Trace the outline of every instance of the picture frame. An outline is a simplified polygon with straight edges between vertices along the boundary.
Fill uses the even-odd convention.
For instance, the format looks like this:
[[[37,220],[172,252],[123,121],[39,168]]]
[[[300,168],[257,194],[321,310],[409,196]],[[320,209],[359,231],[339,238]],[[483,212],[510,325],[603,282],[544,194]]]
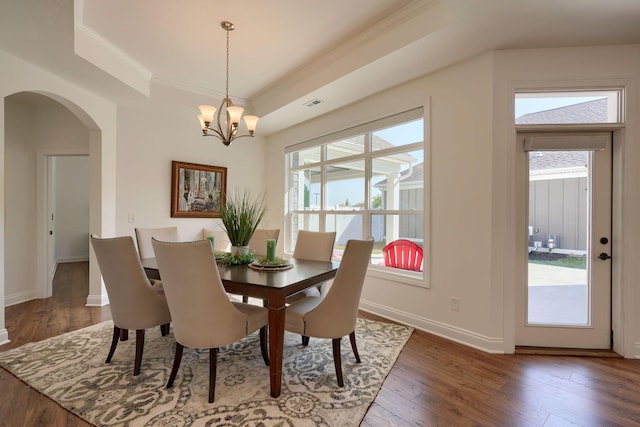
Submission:
[[[227,168],[223,167],[176,161],[172,161],[171,208],[171,217],[198,218],[220,218],[220,207],[225,203],[227,184]]]

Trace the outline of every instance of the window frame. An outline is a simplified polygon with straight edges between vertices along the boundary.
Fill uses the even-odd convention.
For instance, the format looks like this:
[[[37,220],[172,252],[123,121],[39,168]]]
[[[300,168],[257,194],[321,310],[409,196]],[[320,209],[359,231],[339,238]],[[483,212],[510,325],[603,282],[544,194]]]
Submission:
[[[293,226],[293,216],[298,214],[318,216],[318,231],[325,231],[327,218],[331,215],[362,215],[363,239],[371,236],[372,216],[377,215],[423,215],[423,247],[424,251],[423,268],[422,272],[416,272],[369,263],[368,275],[406,284],[428,288],[430,267],[430,221],[426,220],[426,216],[430,211],[429,195],[430,173],[430,144],[429,144],[428,103],[420,107],[360,125],[287,147],[285,151],[285,253],[291,254],[293,249],[290,245]],[[372,165],[373,160],[411,151],[422,151],[424,172],[422,181],[423,199],[422,210],[408,209],[372,209],[371,191]],[[364,197],[363,206],[358,209],[332,209],[327,206],[327,167],[355,161],[364,161]],[[320,169],[320,183],[319,206],[311,210],[292,209],[290,192],[293,187],[292,178],[294,172],[313,169]],[[422,120],[423,130],[422,141],[374,150],[371,144],[372,135],[377,131],[417,120]],[[364,135],[364,152],[342,157],[328,159],[327,146],[341,139],[353,138]],[[291,156],[293,153],[320,146],[320,161],[292,166]]]

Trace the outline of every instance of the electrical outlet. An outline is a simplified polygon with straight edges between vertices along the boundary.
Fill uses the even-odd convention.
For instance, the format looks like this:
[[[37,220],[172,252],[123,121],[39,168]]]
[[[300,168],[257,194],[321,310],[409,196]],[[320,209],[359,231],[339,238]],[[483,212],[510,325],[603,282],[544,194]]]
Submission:
[[[451,297],[450,300],[450,310],[458,312],[460,309],[460,302],[459,298],[455,297]]]

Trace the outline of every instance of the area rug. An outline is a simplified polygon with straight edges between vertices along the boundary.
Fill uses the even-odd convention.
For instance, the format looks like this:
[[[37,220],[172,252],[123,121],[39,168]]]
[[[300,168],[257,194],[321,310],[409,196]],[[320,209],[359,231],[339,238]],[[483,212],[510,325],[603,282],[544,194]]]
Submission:
[[[92,424],[100,426],[358,426],[413,330],[408,327],[358,318],[356,333],[362,363],[356,365],[347,336],[342,343],[342,361],[345,387],[338,388],[333,363],[331,341],[311,338],[309,346],[303,348],[299,335],[285,333],[282,387],[281,397],[270,398],[269,369],[262,360],[257,333],[219,350],[215,402],[208,404],[208,350],[197,350],[185,348],[181,366],[172,389],[166,389],[166,383],[172,366],[175,344],[173,335],[161,336],[159,328],[147,329],[141,372],[137,377],[132,376],[135,347],[135,338],[119,343],[111,363],[105,364],[113,329],[111,321],[0,353],[0,365],[32,387]]]

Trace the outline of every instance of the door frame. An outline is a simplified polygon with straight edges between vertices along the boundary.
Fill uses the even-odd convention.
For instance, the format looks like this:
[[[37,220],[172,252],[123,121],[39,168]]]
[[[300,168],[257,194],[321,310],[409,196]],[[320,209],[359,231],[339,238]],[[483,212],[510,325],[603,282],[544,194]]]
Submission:
[[[38,281],[37,290],[40,298],[47,298],[52,296],[52,286],[53,276],[55,272],[55,262],[52,266],[52,255],[51,240],[49,236],[49,216],[54,207],[50,205],[56,201],[51,198],[52,186],[52,175],[51,160],[53,157],[68,156],[91,156],[88,149],[79,149],[51,148],[37,150],[36,185],[37,239],[37,273]]]

